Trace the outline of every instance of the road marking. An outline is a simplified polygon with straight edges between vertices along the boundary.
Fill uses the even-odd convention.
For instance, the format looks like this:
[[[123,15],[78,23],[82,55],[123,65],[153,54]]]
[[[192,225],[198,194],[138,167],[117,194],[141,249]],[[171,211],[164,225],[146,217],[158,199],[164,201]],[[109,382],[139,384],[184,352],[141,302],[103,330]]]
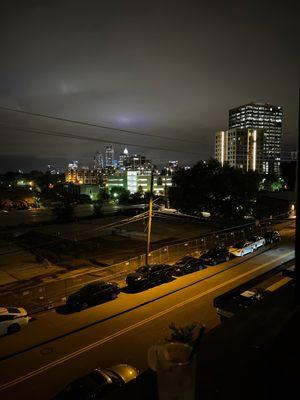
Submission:
[[[132,325],[108,336],[100,340],[90,344],[78,350],[45,365],[33,371],[13,380],[1,385],[0,388],[0,392],[20,383],[25,381],[50,369],[66,362],[92,349],[101,345],[137,328],[165,315],[183,306],[209,294],[227,285],[253,273],[273,263],[274,259],[231,279],[205,291],[166,309]],[[294,251],[291,251],[286,254],[282,255],[275,260],[278,261],[294,253]]]

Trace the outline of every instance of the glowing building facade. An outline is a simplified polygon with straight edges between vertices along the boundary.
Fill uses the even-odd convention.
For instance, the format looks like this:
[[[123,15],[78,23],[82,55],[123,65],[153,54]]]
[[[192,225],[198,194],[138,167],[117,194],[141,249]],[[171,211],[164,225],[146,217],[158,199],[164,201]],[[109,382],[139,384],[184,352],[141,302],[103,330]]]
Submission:
[[[275,173],[279,174],[280,170],[281,148],[283,111],[281,107],[272,105],[265,103],[250,103],[229,110],[229,130],[234,128],[247,129],[262,129],[265,133],[264,137],[263,162],[263,172],[267,174],[275,172]]]
[[[105,166],[108,167],[113,167],[114,165],[114,149],[112,145],[107,145],[105,151]]]
[[[264,173],[264,158],[265,134],[264,130],[258,129],[240,129],[236,128],[231,130],[217,132],[215,136],[215,157],[223,166],[225,162],[231,166],[242,169],[246,171],[251,170],[256,171],[261,174]]]

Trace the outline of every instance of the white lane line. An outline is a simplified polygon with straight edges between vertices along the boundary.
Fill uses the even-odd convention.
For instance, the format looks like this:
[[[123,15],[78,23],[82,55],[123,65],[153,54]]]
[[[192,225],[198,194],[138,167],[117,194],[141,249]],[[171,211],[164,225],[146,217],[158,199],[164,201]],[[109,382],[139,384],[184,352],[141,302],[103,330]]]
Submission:
[[[0,392],[20,383],[46,371],[54,367],[64,363],[92,349],[101,345],[150,322],[167,314],[183,306],[209,294],[227,285],[264,268],[268,265],[274,263],[274,259],[231,279],[205,291],[179,303],[171,307],[134,324],[117,332],[84,347],[76,351],[45,365],[31,372],[13,380],[1,385],[0,388]],[[275,260],[278,261],[294,253],[294,251],[291,251],[286,254],[282,255]]]

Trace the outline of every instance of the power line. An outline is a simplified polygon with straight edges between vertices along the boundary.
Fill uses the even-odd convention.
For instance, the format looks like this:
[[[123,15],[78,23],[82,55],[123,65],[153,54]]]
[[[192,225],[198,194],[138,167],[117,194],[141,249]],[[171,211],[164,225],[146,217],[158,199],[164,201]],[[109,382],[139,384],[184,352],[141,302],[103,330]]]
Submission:
[[[102,129],[134,135],[150,137],[166,140],[176,141],[181,142],[187,143],[201,144],[201,142],[192,140],[176,138],[166,137],[164,136],[141,132],[118,128],[113,127],[102,124],[97,124],[76,120],[65,118],[55,116],[46,114],[31,112],[23,110],[19,110],[7,107],[0,106],[0,110],[12,112],[19,113],[31,116],[40,117],[64,122],[76,124],[84,126],[94,127]]]
[[[76,233],[93,232],[97,232],[103,230],[111,228],[112,229],[116,227],[122,226],[128,224],[133,223],[137,221],[147,218],[148,214],[148,211],[147,211],[134,216],[130,218],[124,219],[120,221],[113,222],[113,223],[98,227],[85,229],[83,230],[74,230],[71,232]]]
[[[207,232],[200,236],[196,237],[187,238],[182,241],[178,239],[170,241],[164,243],[163,246],[166,246],[170,244],[180,244],[191,240],[200,239],[207,236],[225,233],[229,231],[233,231],[255,225],[255,222],[247,223],[230,227],[220,230]],[[95,228],[94,230],[108,229],[109,227],[114,228],[118,226],[121,226],[143,220],[147,217],[148,212],[144,212],[135,216],[131,218],[125,219],[115,223],[117,226],[110,226],[113,224],[103,225],[105,226]],[[71,241],[71,240],[61,236],[60,237],[50,242],[46,243],[42,245],[25,248],[18,250],[13,250],[1,253],[0,252],[0,256],[13,254],[18,253],[25,251],[29,251],[42,248],[46,248],[49,246],[62,241],[62,240],[66,240]],[[284,213],[275,215],[272,219],[267,218],[260,220],[260,222],[267,221],[276,221],[276,217],[277,218],[288,215]],[[94,229],[89,229],[90,232]],[[80,231],[78,230],[74,232],[79,232]],[[158,217],[161,218],[161,216]]]
[[[116,221],[115,223],[108,224],[101,227],[98,227],[94,229],[88,229],[89,232],[94,231],[99,231],[111,228],[115,228],[121,226],[145,219],[147,212],[146,212],[135,216],[134,217],[125,219],[120,221]],[[26,251],[36,250],[37,249],[46,248],[60,242],[63,240],[73,241],[65,236],[61,235],[56,239],[47,243],[36,246],[27,247],[17,250],[13,250],[1,253],[0,252],[0,256],[14,254]],[[87,231],[88,230],[75,230],[77,231],[73,231],[73,233],[83,233]]]
[[[23,132],[30,133],[47,136],[63,137],[69,139],[73,139],[91,141],[104,143],[108,143],[133,146],[138,147],[164,151],[183,153],[200,156],[199,153],[183,150],[179,150],[165,147],[151,146],[143,144],[143,145],[121,141],[111,140],[106,140],[98,138],[93,137],[74,134],[50,130],[42,129],[24,128],[16,126],[11,126],[4,124],[0,124],[0,127],[7,129],[13,130],[17,130]]]

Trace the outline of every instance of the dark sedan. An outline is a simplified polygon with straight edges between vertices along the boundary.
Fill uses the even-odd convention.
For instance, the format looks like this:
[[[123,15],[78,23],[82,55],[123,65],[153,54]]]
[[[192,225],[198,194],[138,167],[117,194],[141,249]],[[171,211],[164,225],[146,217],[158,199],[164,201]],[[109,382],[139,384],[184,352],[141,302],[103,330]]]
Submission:
[[[110,283],[101,281],[97,281],[97,282],[89,284],[83,287],[78,291],[70,295],[67,300],[66,304],[68,308],[78,311],[86,308],[90,306],[96,305],[106,301],[115,299],[119,295],[120,289],[118,285],[114,283]]]
[[[54,398],[58,400],[92,400],[103,399],[117,388],[122,387],[130,381],[136,378],[139,374],[139,370],[136,368],[126,364],[120,364],[107,369],[96,369],[89,373],[89,374],[77,379],[71,383],[59,394]]]
[[[165,264],[158,264],[152,265],[145,266],[138,268],[135,272],[128,275],[126,279],[126,282],[129,288],[134,289],[143,289],[163,283],[167,282],[172,280],[172,266]]]
[[[266,242],[266,244],[272,244],[280,241],[281,239],[280,233],[277,231],[266,231],[263,235],[264,238]]]
[[[195,272],[203,269],[206,268],[203,264],[199,259],[192,257],[188,256],[183,258],[174,264],[174,270],[173,274],[177,276],[180,276]]]
[[[209,250],[203,254],[201,255],[200,260],[204,265],[208,265],[212,266],[225,262],[229,261],[230,257],[230,253],[229,253],[228,249],[221,247],[219,248],[214,248]]]

